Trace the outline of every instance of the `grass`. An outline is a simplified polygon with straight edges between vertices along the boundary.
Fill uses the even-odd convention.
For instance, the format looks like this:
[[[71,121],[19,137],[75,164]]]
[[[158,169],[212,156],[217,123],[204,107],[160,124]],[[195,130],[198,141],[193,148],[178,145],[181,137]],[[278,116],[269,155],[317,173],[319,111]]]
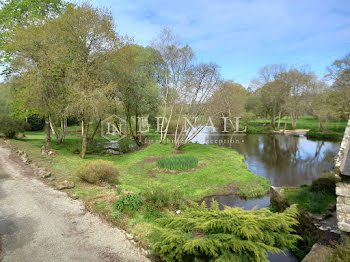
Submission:
[[[285,193],[288,200],[291,204],[294,203],[298,204],[298,206],[312,213],[319,214],[325,212],[329,204],[335,204],[336,200],[336,195],[330,193],[322,191],[311,191],[309,186],[303,186],[298,188],[285,188]]]
[[[314,131],[310,131],[306,133],[307,138],[314,139],[328,140],[332,140],[337,141],[342,140],[343,136],[343,133],[341,132],[326,132]]]
[[[157,161],[157,166],[160,168],[174,170],[184,170],[194,168],[198,166],[198,161],[197,157],[184,155],[185,156],[167,156],[162,158]]]
[[[53,140],[53,148],[58,155],[52,156],[41,155],[40,149],[44,143],[44,132],[27,132],[25,138],[11,140],[12,144],[27,152],[29,156],[37,165],[42,166],[50,170],[56,179],[68,179],[75,182],[75,187],[67,192],[74,193],[85,201],[88,209],[101,214],[105,217],[109,217],[114,224],[134,233],[139,240],[147,241],[146,235],[152,224],[155,217],[161,216],[168,209],[174,212],[184,201],[201,199],[205,196],[214,194],[235,193],[243,197],[255,197],[264,195],[269,189],[271,183],[266,178],[259,176],[248,170],[244,160],[244,156],[231,149],[214,145],[187,144],[179,151],[173,149],[171,145],[152,144],[137,151],[120,155],[102,154],[88,154],[85,159],[81,159],[78,154],[74,154],[75,148],[80,148],[80,141],[79,132],[72,131],[68,134],[64,145],[57,145]],[[84,182],[77,176],[76,171],[84,164],[91,160],[99,159],[110,161],[119,169],[118,183],[116,187],[89,184]],[[157,167],[157,160],[163,157],[178,158],[197,160],[200,164],[196,169],[179,170],[175,173]],[[116,200],[131,193],[141,196],[144,201],[141,209],[128,212],[128,208],[122,212],[116,208]],[[151,204],[155,198],[157,205]]]
[[[271,124],[271,119],[265,118],[257,119],[251,123],[251,127],[248,127],[248,131],[252,133],[260,133],[265,132],[272,131]],[[297,124],[296,129],[309,129],[313,131],[318,131],[318,122],[316,118],[312,116],[300,116],[298,120],[297,119]],[[324,124],[324,129],[327,133],[328,131],[343,133],[345,129],[347,124],[347,120],[332,120]],[[286,129],[291,130],[292,128],[291,119],[285,117],[281,119],[280,129],[283,129],[286,121],[287,123]],[[277,120],[276,123],[277,126]]]

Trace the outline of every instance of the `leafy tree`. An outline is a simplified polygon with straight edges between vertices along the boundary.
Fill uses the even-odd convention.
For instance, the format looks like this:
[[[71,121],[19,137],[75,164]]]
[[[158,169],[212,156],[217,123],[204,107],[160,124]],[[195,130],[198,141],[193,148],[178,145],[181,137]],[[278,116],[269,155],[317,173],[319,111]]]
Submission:
[[[112,88],[109,93],[112,103],[112,107],[116,108],[119,101],[122,105],[130,134],[139,146],[142,142],[137,133],[139,129],[139,117],[150,115],[155,116],[159,110],[160,89],[158,83],[159,76],[163,69],[164,63],[158,51],[150,47],[144,47],[133,44],[128,44],[111,53],[107,61],[107,78],[111,83]]]
[[[296,129],[297,120],[300,115],[306,111],[307,107],[307,96],[312,86],[312,81],[317,77],[312,73],[307,73],[296,69],[292,69],[287,72],[281,74],[281,79],[286,87],[288,91],[285,98],[286,100],[284,107],[287,112],[290,116],[292,121],[292,128]]]
[[[331,88],[335,91],[334,96],[335,101],[338,106],[338,110],[343,117],[347,117],[350,111],[350,54],[347,54],[341,59],[334,61],[332,65],[328,69],[329,73],[326,75],[334,81]]]
[[[107,102],[108,83],[103,78],[102,65],[106,60],[111,50],[118,47],[121,42],[114,29],[113,19],[110,13],[107,11],[92,7],[88,4],[84,4],[80,6],[67,6],[64,12],[61,16],[54,20],[55,24],[60,30],[60,41],[63,48],[68,51],[68,63],[65,70],[65,85],[68,90],[67,100],[69,113],[78,118],[82,123],[82,142],[81,157],[84,158],[89,140],[89,125],[91,121],[103,111]]]
[[[295,227],[297,224],[297,207],[294,205],[287,209],[282,213],[274,213],[266,209],[255,210],[247,211],[240,208],[225,207],[223,211],[219,210],[217,202],[213,201],[209,210],[204,202],[200,206],[196,203],[192,203],[181,215],[171,215],[157,220],[158,225],[150,236],[153,250],[157,252],[163,260],[168,261],[267,261],[267,252],[276,253],[281,252],[286,248],[292,248],[296,242],[300,237],[295,234]]]
[[[65,5],[65,1],[61,0],[2,0],[0,4],[0,53],[1,63],[5,63],[11,61],[11,55],[7,49],[7,44],[13,36],[15,30],[19,27],[27,26],[32,23],[46,18],[55,16],[61,13]],[[11,71],[9,67],[7,71]]]

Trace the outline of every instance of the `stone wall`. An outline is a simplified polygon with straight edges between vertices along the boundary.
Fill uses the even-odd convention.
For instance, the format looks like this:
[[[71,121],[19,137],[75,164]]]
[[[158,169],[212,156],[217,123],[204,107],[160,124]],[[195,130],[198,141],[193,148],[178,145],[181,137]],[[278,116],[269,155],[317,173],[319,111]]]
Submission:
[[[344,171],[345,161],[349,152],[350,146],[350,116],[349,119],[347,126],[345,130],[343,139],[338,153],[335,159],[335,170],[336,170],[338,174],[342,174]]]
[[[342,174],[348,173],[344,169],[346,160],[349,153],[350,145],[350,117],[346,128],[339,152],[335,160],[335,169],[341,180],[336,185],[337,204],[336,206],[337,212],[338,228],[343,231],[350,232],[350,176],[346,176]]]

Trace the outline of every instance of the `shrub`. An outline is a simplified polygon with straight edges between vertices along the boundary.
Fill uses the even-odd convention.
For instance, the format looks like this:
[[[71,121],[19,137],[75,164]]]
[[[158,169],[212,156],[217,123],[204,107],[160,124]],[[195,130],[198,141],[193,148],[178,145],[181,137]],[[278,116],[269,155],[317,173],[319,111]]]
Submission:
[[[327,258],[326,261],[333,262],[339,262],[350,261],[350,238],[349,236],[345,236],[343,242],[344,243],[334,243],[335,245],[332,251]]]
[[[311,186],[310,187],[310,191],[315,192],[322,192],[335,195],[336,181],[335,175],[334,177],[322,177],[317,179],[313,181]]]
[[[307,132],[306,137],[310,139],[315,139],[332,140],[342,140],[343,136],[343,133],[335,132],[326,132],[314,131],[310,130],[312,131]]]
[[[298,213],[296,205],[293,205],[282,213],[273,213],[267,209],[253,210],[248,211],[240,208],[225,207],[223,211],[219,210],[217,202],[213,201],[209,210],[204,202],[200,206],[196,203],[191,203],[189,207],[180,215],[173,214],[156,220],[157,225],[149,236],[154,251],[158,253],[163,260],[168,261],[268,261],[266,256],[268,251],[273,253],[280,252],[286,248],[292,248],[300,236],[296,235],[294,228],[298,223],[296,218]]]
[[[13,138],[20,133],[25,131],[28,127],[28,125],[25,121],[11,118],[7,116],[5,116],[0,119],[0,132],[4,134],[6,138]]]
[[[160,168],[175,170],[183,170],[193,168],[198,166],[198,160],[196,157],[192,156],[167,156],[162,158],[157,161],[157,166]]]
[[[143,201],[140,195],[136,194],[127,194],[125,195],[124,195],[115,201],[114,205],[116,210],[120,212],[124,211],[125,209],[130,210],[139,210],[142,205],[143,205]]]
[[[45,119],[36,114],[35,114],[28,116],[28,122],[30,125],[30,131],[39,131],[43,130],[45,123]]]
[[[173,209],[179,209],[184,202],[183,193],[177,190],[167,190],[160,187],[157,187],[143,194],[144,200],[145,198],[146,207],[145,218],[157,218],[161,216],[161,212],[166,208]]]
[[[90,161],[82,166],[77,172],[77,175],[83,180],[89,183],[94,184],[99,184],[102,182],[115,183],[118,176],[118,170],[116,166],[114,166],[112,162],[101,160],[96,160],[94,161]]]
[[[148,203],[152,204],[155,208],[159,209],[168,208],[179,208],[179,207],[183,202],[183,193],[177,190],[170,190],[170,191],[160,187],[157,187],[143,194],[146,203]]]

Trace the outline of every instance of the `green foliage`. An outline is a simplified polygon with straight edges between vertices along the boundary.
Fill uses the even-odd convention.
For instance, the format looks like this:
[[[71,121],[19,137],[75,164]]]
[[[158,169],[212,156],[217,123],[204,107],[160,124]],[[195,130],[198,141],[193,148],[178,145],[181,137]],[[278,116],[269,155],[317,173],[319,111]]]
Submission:
[[[94,184],[99,184],[103,182],[115,183],[117,178],[118,178],[118,170],[116,166],[114,166],[112,162],[101,160],[97,160],[93,161],[90,161],[85,164],[78,169],[77,174],[81,179],[89,183]]]
[[[198,160],[196,157],[192,156],[180,155],[182,156],[167,156],[162,158],[157,161],[157,166],[160,168],[175,170],[184,170],[196,167],[198,166]]]
[[[326,260],[328,262],[339,262],[350,261],[350,238],[349,236],[345,236],[343,242],[344,243],[336,243],[332,251],[329,255]]]
[[[298,223],[299,221],[299,223],[296,229],[297,234],[301,236],[303,238],[298,240],[295,246],[291,250],[293,253],[295,255],[301,260],[308,254],[315,243],[319,240],[322,235],[322,234],[319,229],[315,226],[312,219],[305,210],[299,210]]]
[[[2,133],[8,138],[13,138],[20,133],[25,131],[28,127],[28,124],[22,120],[14,119],[7,116],[4,116],[0,118],[0,133]]]
[[[298,188],[285,188],[286,195],[289,201],[289,202],[298,204],[301,207],[312,213],[321,213],[326,211],[326,209],[330,203],[335,203],[336,198],[335,191],[335,185],[331,182],[322,178],[315,181],[313,186],[306,186]],[[329,186],[329,188],[326,187]]]
[[[34,115],[31,115],[27,118],[28,122],[30,125],[30,131],[38,131],[43,130],[45,123],[45,119],[36,114],[32,114]]]
[[[167,190],[161,187],[157,187],[145,192],[143,196],[145,200],[146,207],[146,211],[145,218],[156,218],[161,216],[161,212],[165,209],[170,209],[172,210],[179,209],[184,202],[184,195],[182,191],[176,190]]]
[[[306,137],[307,135],[307,138],[315,139],[330,140],[342,140],[344,134],[343,133],[335,132],[326,132],[314,131],[310,130],[312,131],[307,132]]]
[[[298,213],[295,205],[288,208],[282,213],[273,213],[267,209],[254,210],[248,211],[238,208],[227,207],[222,211],[219,210],[218,203],[214,201],[209,210],[204,202],[200,206],[196,203],[191,203],[189,207],[180,215],[171,215],[157,220],[158,225],[150,235],[153,250],[159,254],[163,260],[168,261],[262,261],[268,261],[266,257],[267,252],[275,253],[280,252],[286,248],[292,248],[297,240],[301,238],[295,232],[294,228],[298,223],[296,218]]]
[[[143,200],[141,196],[137,194],[126,194],[117,199],[114,204],[116,210],[120,212],[122,212],[125,210],[132,210],[136,211],[140,209],[143,204]]]
[[[336,178],[334,174],[329,175],[331,176],[326,177],[322,177],[317,179],[313,181],[311,186],[310,187],[310,191],[313,192],[323,192],[327,194],[334,195],[335,195],[336,182]]]
[[[145,200],[146,203],[150,203],[159,209],[167,208],[171,208],[175,209],[180,207],[184,200],[183,201],[184,196],[182,191],[176,190],[168,190],[161,187],[157,187],[144,193],[143,196]]]
[[[116,189],[116,194],[119,195],[122,193],[122,188],[119,186],[117,186]]]

